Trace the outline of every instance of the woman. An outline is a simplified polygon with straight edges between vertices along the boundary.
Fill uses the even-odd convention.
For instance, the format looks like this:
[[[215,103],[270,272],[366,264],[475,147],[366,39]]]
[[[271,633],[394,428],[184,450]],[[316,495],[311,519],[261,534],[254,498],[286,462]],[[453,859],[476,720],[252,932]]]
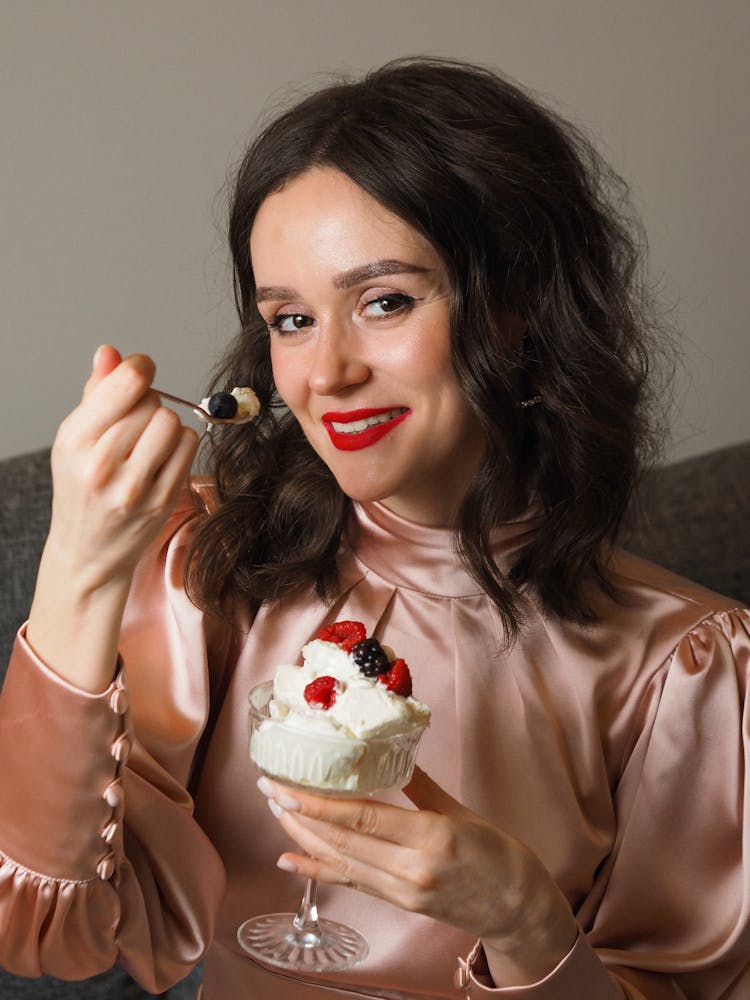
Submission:
[[[250,148],[239,171],[230,224],[241,332],[216,385],[254,385],[263,405],[258,421],[215,438],[210,484],[177,498],[195,454],[196,436],[158,403],[151,360],[100,348],[80,406],[64,421],[53,448],[54,509],[29,623],[19,636],[0,705],[0,848],[3,854],[1,962],[17,972],[82,978],[120,960],[147,989],[161,990],[205,957],[205,997],[451,997],[457,954],[457,983],[466,995],[589,1000],[742,997],[750,986],[746,880],[742,863],[742,699],[750,649],[749,615],[724,599],[616,550],[617,532],[651,439],[646,373],[652,349],[629,230],[608,196],[607,173],[580,135],[495,74],[453,62],[405,60],[313,95],[272,122]],[[324,800],[263,781],[272,809],[265,809],[247,759],[246,700],[249,687],[292,659],[319,626],[337,619],[359,619],[413,665],[415,693],[434,710],[413,783],[386,804]],[[355,925],[370,940],[371,958],[357,969],[331,977],[277,974],[250,963],[236,944],[236,927],[249,915],[289,908],[299,888],[290,871],[319,877],[324,914]],[[20,784],[37,792],[20,802]]]

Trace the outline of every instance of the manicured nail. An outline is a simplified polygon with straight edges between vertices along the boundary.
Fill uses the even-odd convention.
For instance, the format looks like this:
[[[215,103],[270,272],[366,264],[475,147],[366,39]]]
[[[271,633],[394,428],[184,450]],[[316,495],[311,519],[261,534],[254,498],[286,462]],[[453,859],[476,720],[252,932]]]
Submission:
[[[292,862],[282,857],[277,860],[277,867],[282,870],[290,873],[297,872],[297,866]]]
[[[271,781],[264,775],[257,780],[257,786],[261,793],[269,797],[273,797],[275,794],[275,790]]]
[[[288,795],[282,794],[275,799],[283,809],[289,811],[299,811],[301,807],[299,801]]]
[[[284,811],[281,807],[272,797],[267,800],[267,805],[274,816],[278,819],[283,815]]]

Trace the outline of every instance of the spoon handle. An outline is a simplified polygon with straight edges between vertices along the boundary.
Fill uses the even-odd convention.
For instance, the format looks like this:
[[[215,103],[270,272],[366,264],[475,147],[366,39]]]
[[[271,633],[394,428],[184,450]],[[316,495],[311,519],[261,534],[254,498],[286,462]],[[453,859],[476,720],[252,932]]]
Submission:
[[[154,387],[154,391],[161,397],[174,403],[188,407],[198,416],[205,420],[208,418],[210,421],[210,415],[198,404],[184,399]]]

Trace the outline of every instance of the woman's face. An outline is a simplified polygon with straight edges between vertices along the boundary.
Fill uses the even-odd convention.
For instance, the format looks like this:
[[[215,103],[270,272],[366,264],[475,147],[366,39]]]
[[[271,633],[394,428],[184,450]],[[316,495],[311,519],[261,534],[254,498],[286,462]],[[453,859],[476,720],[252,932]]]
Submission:
[[[380,501],[400,516],[428,525],[450,524],[483,452],[483,439],[477,419],[462,394],[451,364],[449,340],[449,281],[447,271],[432,246],[410,226],[382,206],[346,176],[331,168],[316,168],[292,180],[262,203],[251,232],[250,249],[260,311],[269,327],[273,373],[278,392],[346,494],[359,501]]]

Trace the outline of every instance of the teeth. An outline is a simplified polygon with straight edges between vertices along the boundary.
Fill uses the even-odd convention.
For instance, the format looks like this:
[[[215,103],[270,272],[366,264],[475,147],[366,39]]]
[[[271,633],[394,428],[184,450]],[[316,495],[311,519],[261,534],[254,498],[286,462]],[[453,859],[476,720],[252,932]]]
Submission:
[[[404,412],[403,408],[397,408],[392,410],[360,420],[345,423],[341,423],[332,421],[331,426],[337,433],[346,434],[353,434],[360,433],[368,428],[388,421],[395,418]]]

